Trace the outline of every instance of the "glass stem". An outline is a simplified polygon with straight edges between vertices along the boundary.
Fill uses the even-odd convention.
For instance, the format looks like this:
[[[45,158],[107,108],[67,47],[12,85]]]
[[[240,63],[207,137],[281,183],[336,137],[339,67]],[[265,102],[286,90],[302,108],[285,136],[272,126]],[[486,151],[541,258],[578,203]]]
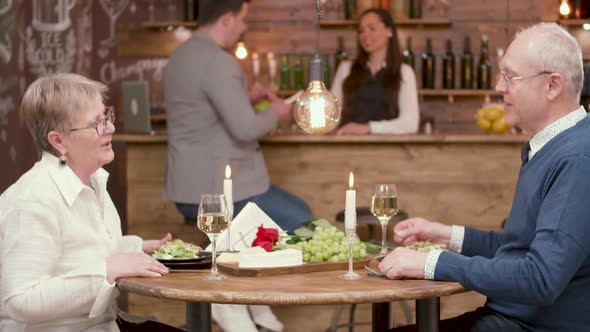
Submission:
[[[387,254],[386,239],[387,223],[381,222],[382,234],[382,247],[380,253],[382,254]]]
[[[211,274],[217,275],[218,273],[218,271],[216,263],[216,237],[212,237],[211,239],[212,249],[212,261]]]
[[[231,246],[231,236],[230,232],[231,224],[231,218],[232,217],[228,218],[227,236],[227,245],[226,250],[228,251],[232,251]]]
[[[353,241],[350,241],[349,239],[349,273],[352,273],[353,271]]]

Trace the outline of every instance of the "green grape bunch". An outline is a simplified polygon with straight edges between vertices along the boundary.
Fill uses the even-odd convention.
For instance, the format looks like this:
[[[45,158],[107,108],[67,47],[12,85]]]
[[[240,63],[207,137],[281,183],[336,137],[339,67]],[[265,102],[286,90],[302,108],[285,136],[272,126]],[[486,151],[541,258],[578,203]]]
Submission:
[[[418,251],[426,252],[430,252],[432,250],[447,250],[446,246],[443,244],[433,244],[428,241],[419,241],[421,242],[414,243],[406,246],[406,248]]]
[[[349,244],[344,233],[334,226],[325,223],[323,226],[316,226],[313,231],[305,228],[306,236],[302,236],[296,233],[301,238],[306,239],[295,243],[290,243],[278,245],[276,249],[296,249],[303,252],[303,262],[343,262],[348,261]],[[353,243],[353,260],[358,260],[367,256],[367,245],[357,239]]]

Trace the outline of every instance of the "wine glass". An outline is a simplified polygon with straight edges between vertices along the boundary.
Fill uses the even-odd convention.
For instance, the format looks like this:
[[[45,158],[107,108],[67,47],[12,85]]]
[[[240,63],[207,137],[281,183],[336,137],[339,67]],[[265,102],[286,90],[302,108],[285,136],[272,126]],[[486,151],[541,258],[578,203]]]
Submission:
[[[218,272],[216,261],[216,242],[221,232],[228,227],[229,213],[225,196],[222,194],[205,194],[201,196],[198,213],[197,222],[198,228],[208,236],[211,241],[212,247],[212,264],[211,273],[208,275],[202,278],[206,280],[222,280],[228,278]]]
[[[378,256],[385,256],[388,252],[386,242],[386,233],[389,220],[398,213],[397,193],[396,184],[378,184],[375,185],[371,201],[371,213],[379,219],[382,229],[382,244],[380,252]]]

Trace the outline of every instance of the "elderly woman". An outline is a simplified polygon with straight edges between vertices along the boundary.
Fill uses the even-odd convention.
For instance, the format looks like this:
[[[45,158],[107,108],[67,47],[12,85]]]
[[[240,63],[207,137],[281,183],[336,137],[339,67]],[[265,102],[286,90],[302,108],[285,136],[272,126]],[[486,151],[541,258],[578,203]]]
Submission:
[[[418,132],[419,118],[418,101],[415,76],[411,66],[402,63],[402,56],[399,46],[396,28],[393,20],[388,12],[382,9],[373,8],[363,12],[359,20],[357,54],[355,61],[344,61],[338,67],[333,81],[332,90],[336,97],[343,102],[342,125],[336,133],[340,135],[385,134],[409,134]]]
[[[170,233],[161,240],[144,241],[136,236],[122,236],[119,216],[106,189],[108,173],[100,167],[111,162],[114,157],[111,141],[114,130],[114,108],[104,106],[103,101],[107,86],[75,74],[58,74],[36,80],[26,91],[21,106],[21,116],[28,128],[42,159],[0,196],[0,331],[108,331],[131,330],[178,331],[159,323],[131,324],[117,319],[117,314],[115,281],[121,277],[160,277],[169,272],[162,264],[148,255],[171,238]]]

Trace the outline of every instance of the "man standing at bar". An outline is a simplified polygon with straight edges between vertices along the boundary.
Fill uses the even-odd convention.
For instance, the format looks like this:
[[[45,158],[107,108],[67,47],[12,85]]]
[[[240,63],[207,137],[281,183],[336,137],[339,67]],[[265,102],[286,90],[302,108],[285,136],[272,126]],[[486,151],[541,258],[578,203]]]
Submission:
[[[175,202],[178,210],[191,222],[195,223],[200,195],[210,193],[222,193],[226,164],[231,166],[233,185],[234,214],[238,214],[247,202],[254,202],[280,226],[288,232],[298,228],[300,222],[312,219],[309,207],[299,198],[271,184],[261,149],[257,141],[259,137],[272,133],[277,126],[277,120],[287,120],[290,116],[290,106],[266,89],[259,89],[249,92],[241,65],[226,51],[235,45],[246,28],[245,20],[249,5],[249,0],[199,0],[198,31],[172,54],[165,70],[165,95],[168,135],[168,156],[165,197]],[[225,331],[257,331],[245,306],[212,305],[213,317]],[[249,306],[254,322],[274,331],[279,331],[283,328],[267,306]],[[267,98],[272,103],[268,109],[255,113],[251,105]]]
[[[590,295],[590,119],[579,103],[583,77],[582,53],[576,40],[566,31],[554,23],[540,23],[518,33],[500,63],[501,77],[495,89],[503,95],[507,121],[522,128],[534,136],[523,146],[523,159],[512,207],[502,232],[484,231],[466,227],[446,225],[417,218],[408,219],[395,226],[395,241],[404,244],[426,240],[449,245],[449,251],[418,252],[401,247],[396,249],[383,260],[378,268],[389,278],[411,277],[460,282],[464,286],[487,296],[486,305],[476,310],[439,323],[441,331],[586,331],[590,325],[590,316],[587,311]],[[412,331],[415,327],[404,327],[394,331]]]
[[[200,0],[199,4],[198,31],[172,54],[165,70],[165,95],[169,144],[165,197],[175,202],[178,209],[188,220],[195,222],[200,195],[210,193],[221,193],[226,165],[230,165],[233,183],[234,214],[238,214],[247,202],[254,202],[279,225],[289,232],[299,227],[299,223],[311,219],[310,209],[301,199],[271,184],[263,156],[257,139],[273,132],[279,120],[287,120],[291,115],[289,106],[267,89],[258,89],[248,92],[245,78],[240,64],[226,51],[235,45],[246,28],[245,18],[248,12],[249,0]],[[269,108],[258,113],[253,112],[252,104],[267,98],[272,102]]]

